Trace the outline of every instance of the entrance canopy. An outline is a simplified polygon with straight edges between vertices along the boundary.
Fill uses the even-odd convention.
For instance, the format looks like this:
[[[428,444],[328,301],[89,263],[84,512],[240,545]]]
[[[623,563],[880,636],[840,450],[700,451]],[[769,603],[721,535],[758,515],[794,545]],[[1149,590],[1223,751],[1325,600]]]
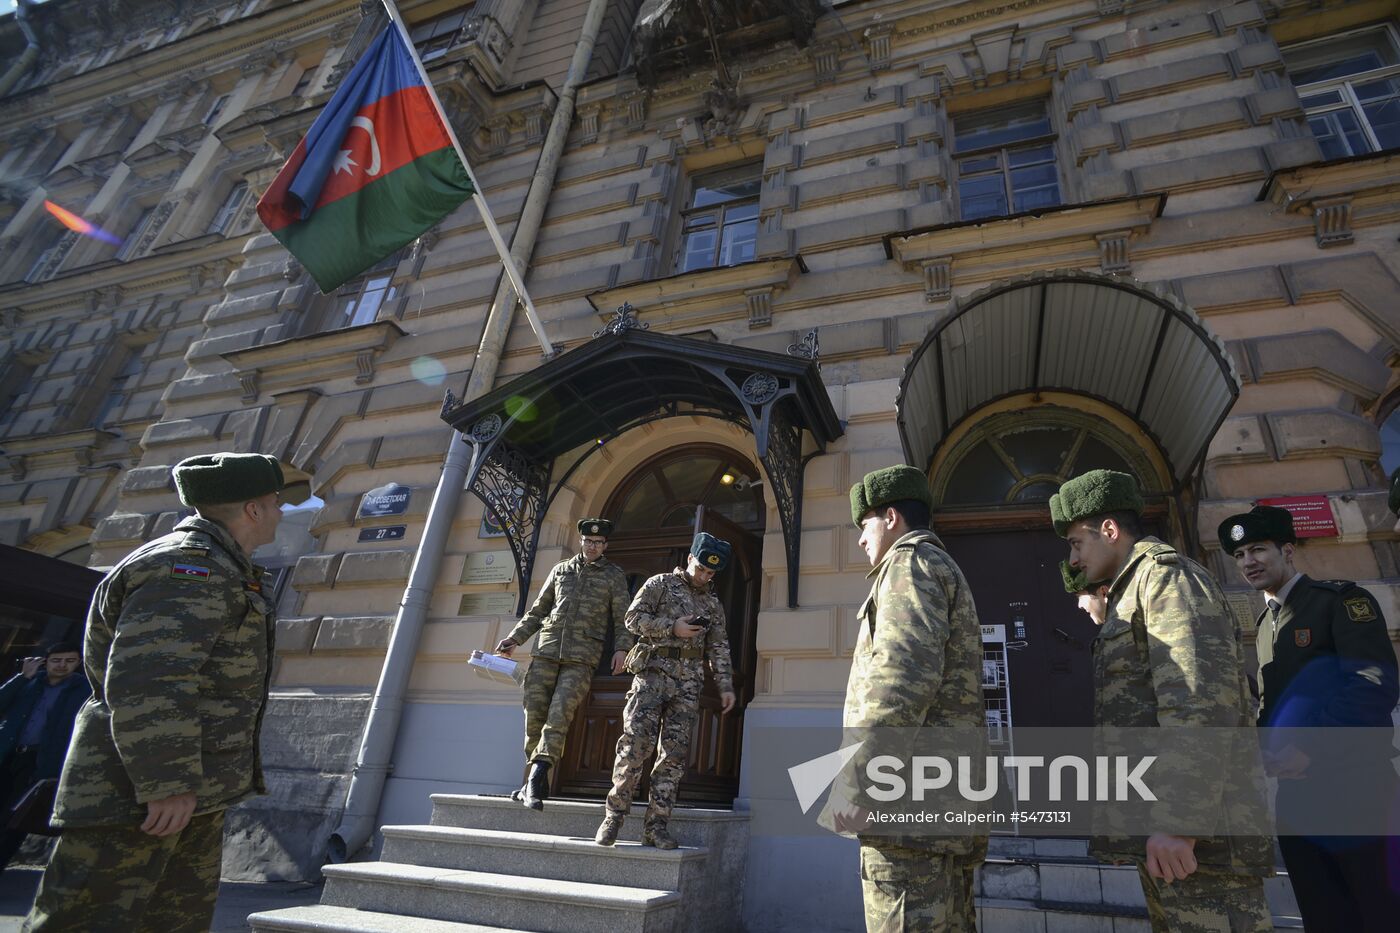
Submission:
[[[1221,341],[1210,333],[1194,313],[1173,296],[1122,278],[1077,271],[1034,275],[994,285],[952,304],[946,317],[934,325],[905,368],[897,401],[897,421],[907,460],[927,470],[944,441],[961,422],[992,401],[1032,391],[1061,391],[1093,397],[1131,416],[1158,442],[1178,490],[1203,459],[1208,445],[1241,391],[1239,379]]]
[[[442,415],[474,449],[467,482],[506,533],[520,573],[520,610],[524,609],[541,524],[552,500],[586,458],[612,438],[644,423],[682,415],[712,417],[742,425],[754,435],[755,451],[767,474],[767,492],[780,514],[788,561],[789,605],[796,607],[802,480],[805,463],[843,433],[814,358],[740,348],[724,344],[644,332],[623,313],[606,332],[467,404],[448,396]],[[580,451],[552,483],[557,458]]]

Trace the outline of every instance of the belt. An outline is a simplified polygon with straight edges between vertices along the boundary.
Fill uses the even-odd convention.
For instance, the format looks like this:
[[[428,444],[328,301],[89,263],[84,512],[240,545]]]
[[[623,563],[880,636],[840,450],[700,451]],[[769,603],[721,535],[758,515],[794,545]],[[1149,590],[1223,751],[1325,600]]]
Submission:
[[[652,657],[662,657],[678,659],[699,659],[703,657],[703,649],[695,645],[695,647],[658,647],[651,650]]]

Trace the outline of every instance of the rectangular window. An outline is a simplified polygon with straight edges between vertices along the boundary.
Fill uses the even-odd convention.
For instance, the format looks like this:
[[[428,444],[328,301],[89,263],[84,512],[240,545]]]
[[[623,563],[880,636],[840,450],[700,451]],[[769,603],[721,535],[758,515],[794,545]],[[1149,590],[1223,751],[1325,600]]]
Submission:
[[[218,97],[213,103],[203,119],[203,124],[210,127],[214,126],[215,122],[222,113],[230,97],[227,93]]]
[[[682,213],[681,241],[677,254],[676,268],[678,272],[735,265],[753,260],[755,255],[762,165],[752,164],[696,177],[688,205]]]
[[[343,286],[333,298],[333,303],[326,313],[320,331],[328,331],[367,324],[377,320],[382,307],[397,297],[397,286],[392,284],[392,278],[403,251],[400,250],[378,263],[359,278]]]
[[[1400,147],[1400,47],[1394,27],[1388,25],[1292,46],[1282,51],[1286,68],[1299,94],[1312,131],[1326,159],[1343,158]]]
[[[1000,216],[1056,206],[1060,201],[1053,131],[1043,100],[956,116],[954,120],[954,149],[957,171],[957,189],[961,220]]]
[[[33,283],[39,280],[45,266],[64,239],[65,231],[60,229],[54,232],[49,243],[37,256],[25,276],[25,281]]]
[[[232,188],[214,215],[206,232],[210,234],[221,234],[226,233],[242,208],[248,192],[248,186],[246,182],[238,182]]]
[[[94,428],[102,428],[112,416],[120,412],[129,400],[131,391],[135,386],[142,369],[142,355],[140,350],[132,348],[125,350],[125,358],[120,368],[109,384],[107,393],[100,403],[92,422]]]
[[[410,37],[424,63],[445,55],[456,43],[456,38],[464,23],[469,7],[453,11],[412,26],[409,31]]]

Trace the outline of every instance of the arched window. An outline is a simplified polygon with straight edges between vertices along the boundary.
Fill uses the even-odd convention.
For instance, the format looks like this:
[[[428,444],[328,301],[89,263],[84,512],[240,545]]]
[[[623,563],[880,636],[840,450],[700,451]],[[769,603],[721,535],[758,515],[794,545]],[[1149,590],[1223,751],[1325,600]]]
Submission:
[[[985,419],[954,448],[934,490],[936,503],[948,506],[1024,504],[1046,502],[1065,480],[1094,469],[1111,469],[1136,475],[1145,492],[1159,491],[1155,473],[1145,453],[1107,427],[1102,419],[1070,409],[1047,406],[1030,411],[1008,412]]]
[[[644,465],[617,491],[607,509],[607,514],[615,517],[620,533],[688,527],[693,524],[696,506],[704,505],[707,511],[720,515],[743,527],[762,529],[764,518],[761,492],[757,487],[759,478],[752,466],[719,447],[702,447],[675,451]]]

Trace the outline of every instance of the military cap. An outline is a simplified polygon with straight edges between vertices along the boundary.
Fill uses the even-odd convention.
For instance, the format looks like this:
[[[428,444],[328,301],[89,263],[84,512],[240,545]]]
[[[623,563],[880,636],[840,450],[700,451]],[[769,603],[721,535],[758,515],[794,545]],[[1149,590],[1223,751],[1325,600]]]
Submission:
[[[172,471],[181,503],[191,507],[241,502],[283,490],[285,482],[282,470],[276,459],[268,455],[222,452],[186,458],[176,465]]]
[[[610,537],[613,531],[614,525],[612,521],[601,518],[583,518],[577,524],[577,528],[580,535],[599,536],[606,538]]]
[[[1241,546],[1262,541],[1271,541],[1280,545],[1297,541],[1291,513],[1287,509],[1271,506],[1256,506],[1249,512],[1230,516],[1218,526],[1218,537],[1222,548],[1226,554],[1231,554]]]
[[[1393,513],[1400,515],[1400,467],[1391,473],[1388,500],[1389,510]]]
[[[1144,505],[1136,480],[1131,474],[1100,469],[1093,470],[1065,482],[1050,499],[1050,511],[1056,533],[1062,537],[1066,536],[1071,525],[1076,521],[1113,512],[1126,511],[1140,514]]]
[[[718,572],[723,570],[728,565],[732,549],[729,543],[706,532],[699,532],[694,536],[690,549],[690,554],[696,558],[703,567]]]
[[[906,465],[897,465],[868,472],[860,482],[852,486],[850,492],[851,511],[853,523],[859,528],[863,516],[868,512],[902,500],[917,500],[932,508],[933,501],[925,475],[916,468]]]

